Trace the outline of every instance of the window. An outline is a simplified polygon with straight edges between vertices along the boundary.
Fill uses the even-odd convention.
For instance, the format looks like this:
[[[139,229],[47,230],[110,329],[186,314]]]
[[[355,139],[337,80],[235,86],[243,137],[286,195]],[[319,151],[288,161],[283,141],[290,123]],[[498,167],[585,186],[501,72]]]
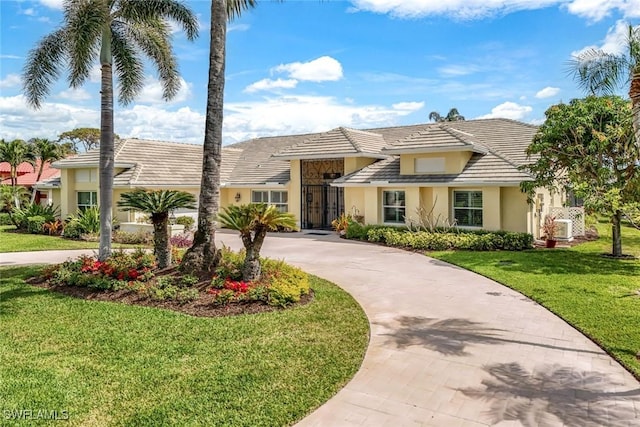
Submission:
[[[477,227],[482,227],[483,223],[483,206],[482,191],[454,191],[454,208],[454,217],[458,226]]]
[[[405,223],[405,191],[383,191],[383,222],[388,223]]]
[[[77,169],[75,172],[75,182],[81,183],[92,182],[97,182],[97,170],[93,169]]]
[[[97,200],[97,192],[88,192],[77,192],[77,208],[82,211],[84,211],[89,208],[98,205]]]
[[[252,191],[252,203],[264,203],[276,206],[280,212],[288,212],[288,195],[287,191]]]

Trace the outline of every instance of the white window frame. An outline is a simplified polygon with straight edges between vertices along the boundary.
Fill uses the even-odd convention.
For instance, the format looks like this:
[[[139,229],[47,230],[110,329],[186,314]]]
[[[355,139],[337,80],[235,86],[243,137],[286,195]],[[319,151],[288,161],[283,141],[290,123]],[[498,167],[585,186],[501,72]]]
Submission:
[[[484,225],[484,195],[482,190],[472,189],[467,190],[453,190],[452,195],[451,204],[452,202],[452,217],[455,222],[456,220],[456,226],[461,228],[476,229],[481,229]],[[480,211],[481,219],[481,224],[477,225],[461,224],[457,222],[456,215],[456,210]],[[468,197],[468,204],[471,205],[471,193],[480,193],[481,199],[481,207],[473,206],[455,207],[456,197],[456,193],[466,193]]]
[[[406,190],[398,190],[390,189],[388,190],[382,190],[382,198],[381,202],[382,208],[382,217],[383,223],[388,224],[404,224],[406,216]],[[402,193],[401,201],[399,197],[394,197],[395,202],[392,204],[387,204],[387,193]],[[388,220],[385,215],[385,209],[392,209],[396,210],[395,220]]]
[[[417,174],[432,174],[445,173],[446,169],[446,159],[443,157],[419,157],[414,159],[414,172]]]
[[[288,190],[251,190],[251,203],[265,203],[269,205],[274,205],[279,211],[284,213],[288,212]],[[256,195],[260,194],[259,201]],[[284,194],[284,202],[282,202]]]
[[[76,205],[77,209],[83,211],[89,208],[96,206],[98,206],[98,201],[97,192],[95,191],[77,191],[76,194]],[[80,194],[82,193],[87,193],[91,196],[89,196],[90,201],[89,204],[80,204]]]

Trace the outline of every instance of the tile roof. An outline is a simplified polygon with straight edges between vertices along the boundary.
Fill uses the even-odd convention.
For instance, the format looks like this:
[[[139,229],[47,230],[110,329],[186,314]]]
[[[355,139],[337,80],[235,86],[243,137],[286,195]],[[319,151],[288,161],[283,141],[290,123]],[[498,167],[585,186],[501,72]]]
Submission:
[[[17,173],[20,174],[28,173],[33,172],[34,168],[34,166],[27,162],[23,162],[18,165],[17,169]],[[7,162],[0,162],[0,173],[10,173],[11,171],[11,167],[9,163]]]
[[[288,147],[273,155],[274,158],[287,159],[347,157],[352,157],[358,155],[366,155],[383,158],[387,156],[381,155],[381,150],[387,143],[382,135],[377,133],[341,127],[316,135],[298,144]]]
[[[404,138],[392,142],[383,148],[383,152],[389,153],[416,152],[441,152],[463,150],[474,151],[483,153],[487,151],[486,147],[482,144],[471,134],[461,131],[443,123],[438,123],[426,127]]]
[[[19,174],[17,178],[17,185],[28,186],[32,186],[36,183],[36,179],[38,174],[40,163],[39,159],[36,164],[35,172],[33,166],[27,163],[28,167],[28,172]],[[45,162],[40,180],[45,180],[56,177],[60,177],[60,170],[53,168],[49,162]],[[1,181],[2,184],[10,184],[12,179],[7,178]]]
[[[418,148],[420,141],[427,146],[433,143],[426,137],[431,136],[437,137],[433,146],[449,146],[476,151],[463,172],[455,178],[455,182],[466,179],[472,180],[487,179],[503,181],[507,179],[515,181],[528,178],[516,168],[527,161],[525,151],[538,127],[506,119],[483,119],[446,123],[434,123],[369,129],[364,131],[338,127],[329,132],[257,138],[223,147],[222,151],[221,184],[228,186],[255,185],[269,183],[285,184],[290,178],[290,164],[288,159],[329,153],[333,157],[365,155],[372,157],[390,157],[392,150],[385,154],[383,148],[403,145]],[[132,139],[124,139],[117,142],[115,165],[126,168],[114,178],[114,185],[121,187],[150,186],[200,186],[202,145]],[[96,149],[55,163],[56,167],[79,167],[98,164],[100,150]],[[376,168],[385,168],[396,163],[392,159],[381,161],[353,174],[340,178],[339,183],[362,183],[366,174],[383,173]],[[410,181],[439,179],[443,182],[454,177],[437,177],[433,175],[413,175],[402,178]],[[387,180],[385,177],[372,180]],[[395,173],[399,178],[399,168]]]

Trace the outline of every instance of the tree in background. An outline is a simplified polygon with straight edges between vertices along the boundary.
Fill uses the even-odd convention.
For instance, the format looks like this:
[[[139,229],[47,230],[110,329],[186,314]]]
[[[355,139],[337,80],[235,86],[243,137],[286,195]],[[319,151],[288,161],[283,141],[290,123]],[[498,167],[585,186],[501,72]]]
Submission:
[[[99,147],[101,131],[97,128],[77,128],[70,131],[66,131],[59,135],[58,140],[61,143],[70,143],[75,153],[80,152],[79,147],[81,147],[85,152],[91,149]],[[120,139],[118,135],[114,133],[114,140]]]
[[[7,142],[3,140],[0,141],[0,162],[7,162],[10,166],[10,172],[11,186],[17,186],[17,169],[20,164],[25,162],[31,164],[35,172],[36,164],[36,156],[31,146],[21,139],[16,139],[10,142]]]
[[[222,225],[228,228],[239,231],[246,253],[242,272],[244,281],[250,281],[259,280],[261,276],[260,251],[268,231],[274,231],[281,227],[296,229],[296,222],[293,214],[280,212],[276,206],[260,203],[237,206],[233,205],[224,208],[218,217]]]
[[[120,200],[117,205],[124,210],[132,211],[133,210],[150,214],[152,223],[154,227],[154,252],[158,261],[159,268],[165,268],[171,265],[171,252],[169,224],[169,216],[171,211],[184,208],[191,209],[195,208],[195,197],[191,194],[186,192],[171,190],[160,190],[152,191],[141,189],[133,190],[135,191],[123,193]]]
[[[631,101],[633,118],[633,124],[636,143],[640,143],[640,26],[634,27],[629,24],[627,34],[625,52],[621,54],[608,53],[601,49],[588,49],[574,57],[570,63],[570,68],[580,87],[585,90],[591,95],[607,95],[614,94],[617,89],[624,85],[629,84],[628,94]]]
[[[39,159],[39,165],[37,175],[35,182],[39,182],[42,175],[45,163],[55,161],[65,157],[64,149],[61,145],[47,139],[39,138],[35,138],[30,141],[34,155],[38,161]],[[31,203],[34,202],[37,191],[34,186],[32,192],[31,199]]]
[[[171,44],[173,29],[169,22],[174,22],[185,32],[188,39],[193,40],[198,34],[198,20],[189,8],[177,0],[140,1],[136,0],[65,0],[62,26],[43,38],[29,54],[23,72],[24,93],[30,105],[39,109],[43,100],[49,93],[53,81],[59,77],[61,68],[69,68],[69,84],[73,89],[81,86],[88,78],[92,66],[99,60],[101,67],[101,111],[99,177],[100,234],[99,259],[104,260],[111,255],[114,161],[113,90],[113,76],[114,70],[119,82],[119,102],[124,105],[132,101],[144,85],[144,57],[148,58],[156,67],[163,90],[163,98],[168,100],[174,97],[180,89],[180,78]]]
[[[446,116],[442,116],[436,111],[432,111],[429,115],[429,120],[437,122],[465,121],[465,117],[460,114],[456,108],[451,108]]]
[[[219,261],[220,254],[215,245],[215,218],[219,210],[220,192],[220,173],[222,142],[222,133],[226,51],[226,35],[227,21],[239,16],[243,11],[256,6],[257,0],[211,0],[210,44],[208,85],[203,152],[202,175],[198,208],[198,222],[192,247],[185,253],[182,263],[182,267],[185,271],[202,272],[212,272]]]
[[[527,151],[528,156],[537,160],[523,168],[535,177],[534,181],[522,183],[521,188],[532,197],[536,187],[545,187],[553,191],[562,186],[569,188],[579,197],[584,198],[585,207],[608,216],[612,224],[612,256],[622,257],[621,222],[625,210],[633,208],[637,201],[635,196],[640,180],[640,148],[635,142],[630,103],[617,96],[595,97],[591,96],[584,99],[574,99],[568,104],[553,105],[545,112],[546,120],[540,127]]]

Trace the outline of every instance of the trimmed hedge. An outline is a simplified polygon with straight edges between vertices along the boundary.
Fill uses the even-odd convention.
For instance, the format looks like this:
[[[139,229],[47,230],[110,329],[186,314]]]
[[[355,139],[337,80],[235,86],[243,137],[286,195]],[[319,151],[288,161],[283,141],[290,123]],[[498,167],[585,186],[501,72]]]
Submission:
[[[435,251],[456,249],[463,250],[480,251],[503,250],[519,251],[529,249],[533,246],[533,235],[526,233],[502,231],[471,230],[455,229],[444,232],[410,231],[403,227],[395,227],[375,225],[368,225],[364,226],[354,223],[349,225],[346,235],[348,239],[366,240],[372,242],[384,243],[390,246],[402,247],[419,250],[431,250]]]

